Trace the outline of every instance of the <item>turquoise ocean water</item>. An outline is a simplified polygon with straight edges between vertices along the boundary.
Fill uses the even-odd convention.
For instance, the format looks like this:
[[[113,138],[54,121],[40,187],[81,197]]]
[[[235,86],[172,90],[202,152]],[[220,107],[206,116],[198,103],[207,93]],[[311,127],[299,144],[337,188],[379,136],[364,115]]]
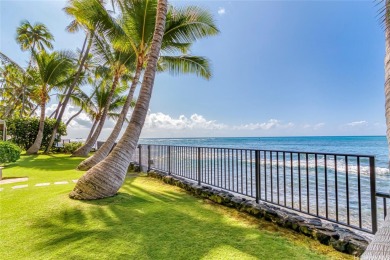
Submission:
[[[140,139],[140,144],[171,145],[205,147],[257,149],[288,151],[311,152],[322,152],[346,154],[375,155],[376,160],[376,169],[378,190],[382,191],[389,192],[390,188],[390,175],[388,167],[388,150],[386,136],[322,136],[320,137],[239,137],[193,138],[146,138]]]

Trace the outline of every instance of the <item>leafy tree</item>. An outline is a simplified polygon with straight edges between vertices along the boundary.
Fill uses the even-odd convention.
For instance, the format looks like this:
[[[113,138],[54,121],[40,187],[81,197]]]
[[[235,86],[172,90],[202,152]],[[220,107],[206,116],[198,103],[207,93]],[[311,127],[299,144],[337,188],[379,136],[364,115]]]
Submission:
[[[39,126],[39,118],[34,117],[32,118],[15,118],[6,120],[8,133],[11,137],[11,141],[19,146],[23,149],[26,150],[33,144],[38,132]],[[43,133],[42,147],[47,147],[49,141],[49,137],[51,137],[51,132],[55,124],[55,120],[46,118],[45,121],[45,125]],[[61,136],[67,135],[65,123],[61,123],[59,130],[55,138],[56,143],[61,141]]]
[[[21,150],[18,146],[10,142],[6,141],[0,141],[0,165],[4,165],[8,163],[15,162],[20,158]]]

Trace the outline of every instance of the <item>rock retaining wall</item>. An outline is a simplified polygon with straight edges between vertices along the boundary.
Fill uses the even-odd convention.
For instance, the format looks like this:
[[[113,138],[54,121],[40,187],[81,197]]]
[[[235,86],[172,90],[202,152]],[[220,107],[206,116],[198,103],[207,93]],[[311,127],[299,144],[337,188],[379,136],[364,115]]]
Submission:
[[[339,226],[335,224],[326,223],[317,218],[313,218],[305,217],[269,204],[261,202],[258,205],[254,200],[250,200],[232,194],[228,192],[215,189],[208,186],[199,185],[184,179],[161,172],[155,171],[151,171],[147,173],[151,177],[159,179],[168,184],[177,186],[197,196],[208,199],[214,202],[228,207],[235,208],[241,212],[245,212],[255,217],[264,219],[273,222],[280,226],[291,229],[319,241],[320,243],[331,246],[337,250],[355,256],[360,256],[365,250],[369,242],[368,239],[355,233],[348,229]]]

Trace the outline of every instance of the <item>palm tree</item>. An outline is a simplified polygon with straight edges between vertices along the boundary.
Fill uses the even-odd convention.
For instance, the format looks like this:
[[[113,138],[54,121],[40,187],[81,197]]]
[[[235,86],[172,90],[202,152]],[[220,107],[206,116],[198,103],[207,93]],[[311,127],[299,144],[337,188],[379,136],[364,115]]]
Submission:
[[[176,8],[170,7],[167,14],[166,26],[161,49],[162,54],[159,59],[158,69],[161,71],[168,71],[172,74],[189,73],[194,73],[208,79],[211,75],[208,60],[202,57],[187,55],[192,43],[197,40],[204,37],[217,34],[218,31],[212,17],[208,12],[197,7],[190,6],[185,8]],[[127,114],[139,77],[143,70],[145,61],[150,51],[151,40],[153,35],[150,26],[154,24],[156,17],[155,5],[152,5],[153,1],[146,1],[133,0],[125,2],[128,5],[122,5],[123,14],[118,23],[123,29],[124,35],[113,39],[114,45],[122,49],[133,49],[137,56],[137,61],[134,79],[125,105],[112,133],[100,149],[94,155],[80,163],[77,169],[84,170],[88,170],[106,157],[111,150],[122,128],[124,119]]]
[[[112,82],[101,81],[94,88],[94,94],[90,101],[90,104],[86,107],[85,111],[94,123],[90,131],[89,138],[96,134],[98,137],[102,131],[102,127],[100,127],[100,122],[103,121],[102,126],[104,125],[103,115],[111,119],[117,119],[119,116],[118,112],[125,102],[126,97],[122,95],[127,88],[126,86],[122,86],[115,89],[113,94],[111,94],[111,88]],[[95,127],[98,126],[98,128]]]
[[[385,27],[385,57],[384,61],[385,77],[385,113],[387,128],[386,134],[389,147],[390,147],[390,0],[385,0],[381,11],[383,19],[382,21]],[[380,229],[378,230],[373,239],[362,256],[361,259],[367,260],[372,259],[378,260],[383,259],[390,259],[390,215],[388,215],[385,220]],[[389,168],[390,166],[390,158],[389,160]]]
[[[36,89],[36,93],[39,97],[40,113],[39,129],[35,140],[32,146],[27,150],[27,154],[36,154],[40,149],[43,136],[44,123],[45,117],[46,104],[49,98],[48,93],[54,88],[59,86],[65,82],[69,78],[73,65],[73,59],[71,54],[64,52],[54,52],[50,54],[44,51],[37,53],[33,52],[34,58],[36,62],[36,67],[31,73],[35,72],[36,81],[39,85]]]
[[[108,68],[108,75],[113,78],[112,85],[107,101],[106,107],[103,111],[99,124],[97,125],[97,129],[91,137],[87,140],[85,144],[73,153],[72,156],[87,156],[96,142],[104,123],[108,109],[109,104],[111,101],[111,97],[115,91],[115,89],[118,84],[120,79],[124,76],[129,74],[129,71],[133,70],[134,59],[135,57],[131,50],[126,52],[118,51],[112,48],[108,41],[102,36],[96,37],[96,42],[94,46],[94,54],[98,57],[100,57],[100,64],[102,64],[102,67]]]
[[[54,41],[54,38],[45,25],[41,23],[36,23],[32,26],[29,21],[25,20],[21,22],[21,25],[17,29],[17,35],[16,40],[20,45],[22,50],[24,51],[28,50],[32,52],[37,50],[41,51],[45,50],[45,46],[50,49],[54,49],[53,48],[51,41]]]
[[[126,175],[127,169],[137,144],[148,110],[154,82],[160,50],[164,33],[167,9],[167,0],[158,0],[156,23],[151,46],[140,92],[131,120],[124,134],[111,154],[104,160],[85,173],[78,181],[75,188],[69,195],[72,199],[96,199],[114,196],[122,185]]]
[[[45,25],[41,23],[36,23],[32,26],[29,21],[25,20],[20,23],[22,24],[17,28],[17,35],[16,40],[20,45],[23,51],[29,50],[31,53],[31,57],[27,69],[27,71],[30,67],[32,62],[33,56],[33,51],[41,51],[45,50],[45,45],[49,49],[53,49],[51,41],[55,41],[53,36]],[[23,83],[22,100],[22,107],[20,112],[20,116],[23,116],[25,107],[25,99],[26,83]],[[26,80],[24,76],[22,80]]]
[[[59,110],[56,123],[53,128],[51,138],[45,152],[49,152],[54,142],[55,136],[72,93],[80,78],[91,47],[95,36],[95,33],[101,29],[99,24],[109,24],[112,28],[114,21],[112,18],[107,12],[102,3],[102,1],[96,0],[69,0],[68,6],[64,8],[65,12],[74,19],[68,26],[67,29],[70,32],[76,32],[81,29],[85,30],[86,36],[81,52],[78,65],[79,65],[73,81],[68,88],[64,99]],[[86,44],[86,49],[84,49]]]

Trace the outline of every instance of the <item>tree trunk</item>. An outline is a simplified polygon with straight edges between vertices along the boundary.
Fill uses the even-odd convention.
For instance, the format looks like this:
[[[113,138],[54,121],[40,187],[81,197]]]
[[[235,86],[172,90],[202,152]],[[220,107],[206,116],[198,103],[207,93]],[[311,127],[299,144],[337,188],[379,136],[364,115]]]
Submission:
[[[382,227],[378,230],[373,239],[362,256],[361,255],[361,259],[366,260],[385,260],[390,259],[390,215],[388,215],[383,224]],[[385,73],[385,112],[387,129],[386,133],[389,147],[390,147],[390,19],[389,15],[390,11],[389,9],[390,1],[386,0],[385,5],[385,57],[384,61]],[[389,167],[390,165],[390,153],[389,155]]]
[[[387,137],[387,141],[390,150],[390,30],[389,25],[390,27],[390,22],[389,20],[388,22],[386,18],[385,26],[385,58],[384,62],[385,72],[385,113],[387,129],[386,133]],[[386,7],[386,17],[388,16],[388,11]],[[386,0],[386,5],[388,5],[390,1]],[[389,154],[389,168],[390,166],[390,152]]]
[[[47,147],[44,153],[48,153],[54,143],[55,138],[57,131],[59,127],[64,113],[68,103],[71,95],[80,77],[85,62],[88,56],[92,43],[94,34],[90,31],[88,45],[84,55],[80,62],[79,67],[77,71],[74,79],[71,85],[68,89],[67,93],[62,104],[61,109],[59,113],[55,124],[52,133],[51,138]]]
[[[385,220],[385,221],[380,229],[378,230],[373,239],[362,256],[361,257],[362,260],[386,260],[390,259],[390,216],[389,214]]]
[[[107,98],[107,101],[103,110],[103,112],[98,125],[92,136],[87,140],[85,144],[74,152],[71,156],[74,157],[84,157],[88,156],[88,154],[92,149],[96,142],[103,128],[107,115],[109,111],[109,107],[111,103],[112,98],[119,80],[119,75],[115,75],[110,92]]]
[[[109,137],[103,145],[93,155],[82,162],[78,165],[77,169],[82,170],[88,170],[101,161],[107,157],[115,143],[116,139],[117,139],[122,128],[123,124],[125,120],[130,106],[133,99],[134,93],[139,80],[140,75],[142,70],[142,62],[138,62],[135,75],[131,85],[130,90],[123,107],[121,113],[113,130]]]
[[[81,108],[77,113],[70,117],[66,123],[66,126],[68,126],[71,121],[80,114],[81,114],[81,113],[83,110],[82,106]],[[95,94],[96,92],[96,88],[94,91],[89,97],[87,101],[88,104],[92,98]],[[89,135],[88,140],[90,137]]]
[[[44,100],[42,101],[41,102],[41,111],[40,116],[39,127],[37,135],[35,140],[32,146],[27,150],[26,154],[30,155],[33,154],[37,154],[41,146],[42,141],[43,137],[44,123],[45,119],[45,115],[46,101]]]
[[[83,109],[82,107],[79,111],[69,118],[67,122],[66,121],[66,126],[68,126],[71,121],[76,117],[81,114],[81,113],[83,110]]]
[[[155,29],[151,46],[150,53],[148,57],[147,64],[138,100],[135,108],[133,112],[131,120],[124,134],[114,149],[107,158],[96,165],[85,173],[78,181],[75,188],[69,195],[70,198],[77,199],[97,199],[114,196],[123,184],[131,158],[134,152],[142,129],[145,121],[152,93],[157,64],[158,59],[165,27],[165,22],[167,10],[167,0],[159,0],[158,3]]]
[[[85,142],[88,142],[92,136],[95,131],[95,129],[100,120],[100,116],[98,114],[98,116],[94,121],[89,133],[87,137]]]

